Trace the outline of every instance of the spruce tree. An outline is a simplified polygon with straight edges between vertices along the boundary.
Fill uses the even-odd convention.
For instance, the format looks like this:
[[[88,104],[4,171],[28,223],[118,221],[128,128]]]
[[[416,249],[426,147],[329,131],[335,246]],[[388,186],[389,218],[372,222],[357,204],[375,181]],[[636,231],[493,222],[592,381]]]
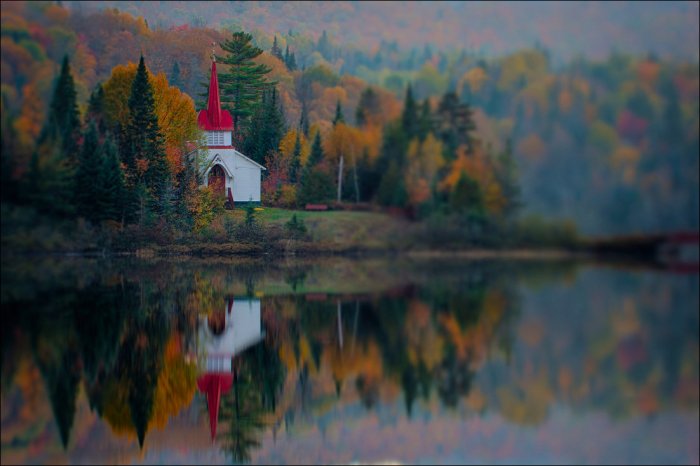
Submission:
[[[413,96],[411,85],[409,84],[407,88],[403,111],[402,114],[402,126],[405,133],[409,139],[415,136],[418,132],[419,127],[418,122],[417,104]]]
[[[124,182],[124,175],[120,164],[116,146],[111,137],[108,137],[104,144],[104,149],[100,168],[99,181],[97,185],[97,196],[99,212],[99,218],[109,220],[122,221],[123,217],[125,189]]]
[[[371,87],[367,87],[362,93],[357,107],[355,116],[357,126],[364,126],[368,121],[368,116],[371,114],[376,114],[380,112],[379,103],[377,95]]]
[[[95,123],[91,121],[85,134],[83,144],[80,152],[75,180],[75,203],[78,215],[82,216],[93,223],[98,221],[99,217],[98,194],[98,189],[100,182],[100,172],[102,164],[102,153],[99,143],[97,129]]]
[[[313,166],[317,165],[322,161],[324,157],[321,139],[320,132],[321,131],[317,131],[314,140],[309,157],[307,161],[307,166]]]
[[[266,92],[253,117],[244,139],[243,148],[245,153],[252,159],[263,165],[264,161],[269,152],[277,149],[285,131],[284,118],[278,102],[276,90],[273,86],[271,90]]]
[[[425,140],[428,134],[433,131],[433,125],[430,106],[429,99],[426,98],[424,101],[422,106],[418,124],[418,136],[421,141]]]
[[[306,104],[302,101],[302,106],[300,118],[299,128],[307,138],[309,135],[309,125],[308,112]]]
[[[466,145],[468,152],[472,153],[473,147],[473,138],[471,134],[476,128],[474,123],[470,106],[466,103],[460,103],[457,95],[453,92],[447,92],[441,100],[436,113],[436,124],[437,136],[442,140],[446,147],[448,155],[454,156],[456,149],[461,145]]]
[[[284,58],[282,54],[281,50],[278,45],[276,36],[274,36],[273,45],[271,49],[271,54],[275,57],[279,59],[280,61],[284,61]]]
[[[172,68],[171,75],[168,83],[172,86],[182,89],[183,85],[181,76],[181,72],[179,64],[177,61],[175,61]]]
[[[294,52],[291,52],[290,55],[289,61],[288,68],[290,71],[294,71],[298,68]]]
[[[60,74],[55,87],[49,111],[47,125],[56,125],[56,130],[61,139],[61,148],[63,153],[71,163],[77,162],[78,142],[80,130],[80,123],[76,97],[75,83],[70,68],[67,54],[63,60]],[[48,134],[44,130],[43,135]]]
[[[334,126],[338,124],[339,123],[343,123],[345,122],[341,107],[340,100],[338,100],[337,103],[335,114],[335,116],[333,120],[333,124]]]
[[[96,122],[97,127],[99,134],[104,135],[106,131],[105,111],[104,90],[101,84],[99,82],[91,94],[89,100],[88,107],[85,119],[86,124],[91,121]]]
[[[136,75],[132,84],[130,97],[128,102],[130,113],[129,126],[127,132],[127,136],[132,148],[132,156],[137,166],[135,179],[143,183],[150,196],[151,205],[159,213],[163,208],[164,195],[170,176],[165,154],[165,148],[164,139],[160,131],[155,110],[155,105],[152,87],[149,80],[143,57],[141,55]],[[146,165],[145,171],[140,170],[139,165]]]
[[[297,182],[301,164],[301,142],[299,133],[297,130],[296,136],[295,143],[289,169],[289,174],[290,182],[293,184]]]
[[[227,54],[220,62],[229,67],[228,73],[219,73],[219,79],[221,90],[221,100],[223,107],[231,112],[236,130],[243,129],[247,126],[248,119],[252,116],[264,93],[274,83],[266,81],[265,77],[272,69],[266,65],[253,62],[263,51],[251,44],[252,35],[242,32],[234,32],[231,39],[224,42],[221,47]]]

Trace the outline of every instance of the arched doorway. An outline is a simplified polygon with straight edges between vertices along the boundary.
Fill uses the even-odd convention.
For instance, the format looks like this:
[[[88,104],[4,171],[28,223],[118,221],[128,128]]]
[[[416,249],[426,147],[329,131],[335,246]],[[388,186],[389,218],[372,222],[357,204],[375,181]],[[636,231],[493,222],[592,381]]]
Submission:
[[[212,187],[215,194],[225,197],[226,194],[225,189],[225,173],[221,165],[216,164],[210,171],[208,178],[208,186]]]

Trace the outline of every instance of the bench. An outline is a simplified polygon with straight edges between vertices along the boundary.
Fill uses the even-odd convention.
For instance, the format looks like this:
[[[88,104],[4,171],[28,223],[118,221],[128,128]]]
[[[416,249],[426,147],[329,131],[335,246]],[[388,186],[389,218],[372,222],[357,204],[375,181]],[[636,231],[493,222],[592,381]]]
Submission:
[[[306,204],[305,206],[305,210],[310,211],[324,211],[328,210],[328,205],[324,204]]]

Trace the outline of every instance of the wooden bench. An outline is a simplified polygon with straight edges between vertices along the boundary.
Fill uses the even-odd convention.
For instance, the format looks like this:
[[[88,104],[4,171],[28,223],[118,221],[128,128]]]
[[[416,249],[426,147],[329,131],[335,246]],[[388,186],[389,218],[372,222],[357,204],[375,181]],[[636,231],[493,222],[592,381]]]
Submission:
[[[305,210],[310,211],[324,211],[328,210],[328,205],[324,204],[306,204],[305,206]]]

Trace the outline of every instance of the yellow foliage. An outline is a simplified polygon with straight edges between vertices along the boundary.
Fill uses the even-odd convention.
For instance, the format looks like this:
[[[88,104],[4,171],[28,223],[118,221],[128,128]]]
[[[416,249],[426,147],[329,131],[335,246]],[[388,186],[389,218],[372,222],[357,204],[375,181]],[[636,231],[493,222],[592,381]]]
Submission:
[[[297,134],[299,132],[295,129],[290,129],[284,136],[280,142],[279,151],[286,160],[290,161],[293,155]],[[300,160],[302,166],[305,165],[310,153],[310,147],[309,142],[306,137],[301,131],[299,133],[301,147]]]
[[[167,78],[163,72],[155,76],[149,72],[149,80],[153,89],[155,111],[160,129],[166,144],[166,149],[170,148],[173,159],[170,166],[175,170],[179,170],[182,164],[178,162],[178,158],[182,156],[182,148],[186,141],[194,141],[199,139],[199,129],[197,123],[194,103],[188,95],[181,92],[179,88],[168,85]],[[128,103],[132,83],[137,71],[137,64],[131,62],[126,65],[118,65],[112,69],[111,77],[103,84],[105,99],[105,108],[110,125],[120,124],[124,128],[128,123],[130,117]]]
[[[461,88],[465,82],[468,83],[472,92],[478,92],[481,88],[483,84],[488,80],[488,76],[486,72],[480,67],[476,67],[466,72],[462,77],[459,83],[459,88]]]
[[[418,205],[428,200],[431,196],[432,186],[434,185],[438,171],[444,166],[445,162],[442,153],[442,143],[434,137],[431,132],[422,143],[417,139],[411,140],[407,153],[407,167],[405,175],[405,183],[410,203],[413,205]]]

